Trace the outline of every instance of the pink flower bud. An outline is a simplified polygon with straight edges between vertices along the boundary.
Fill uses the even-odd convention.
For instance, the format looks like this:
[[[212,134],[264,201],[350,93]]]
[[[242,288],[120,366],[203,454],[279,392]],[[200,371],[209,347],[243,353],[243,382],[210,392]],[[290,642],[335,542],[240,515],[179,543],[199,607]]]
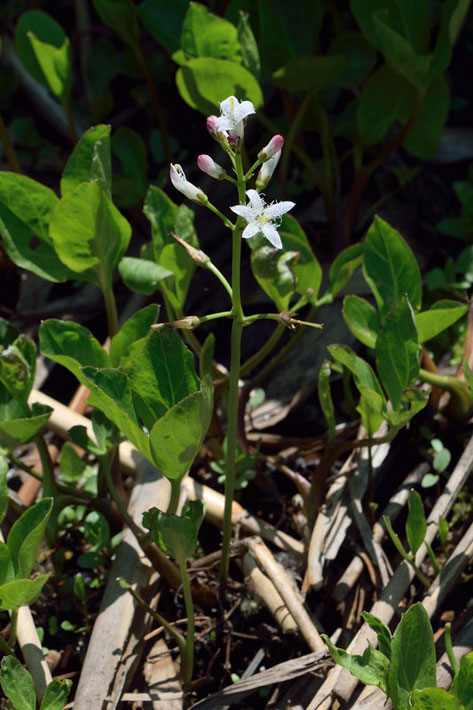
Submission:
[[[215,137],[217,136],[216,124],[217,118],[215,115],[211,115],[207,117],[206,121],[206,125],[207,129],[212,136]]]
[[[231,147],[235,148],[239,145],[241,138],[242,137],[236,134],[229,134],[228,137],[228,142]]]
[[[270,159],[263,163],[257,177],[256,182],[256,187],[258,191],[264,190],[268,184],[279,161],[281,154],[281,150],[273,155]]]
[[[212,177],[218,180],[220,180],[224,178],[227,172],[219,165],[208,155],[203,154],[198,156],[197,160],[197,164],[200,170]]]
[[[274,155],[282,150],[284,143],[284,138],[280,135],[275,135],[265,147],[259,152],[258,157],[262,162],[265,162],[272,158]]]

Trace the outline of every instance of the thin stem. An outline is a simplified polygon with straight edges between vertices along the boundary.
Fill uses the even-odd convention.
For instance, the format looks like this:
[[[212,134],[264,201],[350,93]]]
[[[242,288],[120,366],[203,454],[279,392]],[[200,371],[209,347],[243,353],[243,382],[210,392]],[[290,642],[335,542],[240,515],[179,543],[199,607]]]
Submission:
[[[69,496],[76,498],[78,503],[87,503],[91,501],[95,498],[92,494],[73,488],[59,482],[54,482],[58,493],[63,493]],[[11,463],[17,468],[24,471],[37,480],[43,482],[43,476],[35,472],[32,468],[10,453],[8,457]]]
[[[194,648],[195,626],[195,615],[190,582],[185,559],[177,559],[181,574],[182,582],[182,586],[187,618],[187,629],[184,656],[181,656],[181,662],[182,678],[185,685],[188,686],[192,679],[194,662]]]
[[[235,225],[217,208],[210,202],[206,202],[204,206],[205,206],[222,220],[226,227],[233,231],[235,227]]]
[[[179,648],[179,650],[182,660],[184,658],[186,651],[186,641],[180,632],[148,604],[128,582],[122,578],[118,579],[121,586],[129,592],[135,600],[159,625],[164,627],[167,631],[173,635]]]
[[[233,315],[232,311],[221,311],[223,312],[214,313],[199,317],[200,324],[201,324],[214,320],[224,318],[229,318],[233,316]]]
[[[11,648],[15,648],[14,647],[16,643],[17,633],[18,610],[12,610],[10,616],[10,627],[8,643]]]
[[[170,498],[166,512],[167,515],[176,515],[178,508],[180,499],[181,491],[181,479],[175,479],[174,480],[170,480],[171,490]]]
[[[258,158],[255,162],[247,172],[244,177],[245,181],[248,181],[256,170],[262,163],[262,161]]]
[[[232,277],[233,305],[232,312],[234,317],[231,333],[231,356],[227,410],[228,414],[227,435],[227,448],[225,466],[225,498],[221,566],[221,583],[225,584],[228,576],[229,566],[230,545],[232,529],[232,509],[236,477],[235,462],[237,439],[239,400],[239,385],[241,358],[241,340],[243,328],[242,322],[244,318],[241,302],[240,281],[241,250],[243,219],[238,217],[232,236]],[[241,156],[239,152],[235,157],[234,162],[238,183],[238,196],[240,205],[245,203],[245,188],[246,184],[244,176]]]
[[[118,317],[115,298],[112,286],[108,285],[107,287],[102,288],[106,310],[107,316],[108,330],[108,334],[111,339],[117,332],[118,330]]]
[[[449,375],[443,375],[431,372],[423,368],[420,368],[419,377],[422,381],[449,392],[451,396],[454,409],[457,416],[461,418],[466,418],[472,412],[472,401],[466,385],[457,378]]]
[[[56,482],[55,480],[53,463],[47,446],[42,435],[38,434],[34,439],[41,460],[42,472],[43,493],[45,497],[50,497],[54,498],[57,492]]]
[[[3,144],[5,155],[12,171],[21,175],[22,171],[21,166],[15,149],[12,143],[2,116],[0,112],[0,140]]]
[[[243,376],[252,370],[264,360],[274,348],[280,340],[286,330],[281,324],[278,324],[270,337],[260,349],[246,360],[242,365],[240,369],[240,376]]]
[[[224,287],[231,299],[233,299],[233,293],[232,288],[227,279],[213,263],[211,260],[205,266],[209,271],[215,275]]]
[[[459,665],[455,656],[453,649],[451,630],[451,624],[449,621],[445,626],[444,641],[445,639],[445,650],[447,654],[453,673],[454,679],[457,675],[459,670]]]

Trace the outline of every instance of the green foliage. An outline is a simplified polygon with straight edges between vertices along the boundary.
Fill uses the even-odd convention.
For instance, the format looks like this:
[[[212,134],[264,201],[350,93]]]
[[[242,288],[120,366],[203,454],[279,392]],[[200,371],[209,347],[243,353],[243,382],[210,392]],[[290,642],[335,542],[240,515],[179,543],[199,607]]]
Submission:
[[[196,500],[187,502],[180,516],[168,515],[153,507],[143,515],[143,524],[150,532],[156,545],[166,554],[173,557],[181,563],[185,563],[186,558],[193,555],[196,548],[198,532],[204,516],[204,507],[202,501]]]
[[[61,193],[63,197],[84,182],[98,181],[110,198],[112,181],[111,172],[111,151],[110,126],[102,125],[97,125],[86,131],[81,137],[68,160],[62,175],[60,186]]]
[[[473,653],[471,652],[464,655],[460,660],[460,665],[459,670],[455,677],[451,688],[451,692],[464,706],[464,710],[473,710]]]
[[[15,41],[18,54],[27,71],[40,83],[47,88],[64,104],[68,103],[72,82],[72,73],[69,41],[61,27],[54,19],[44,12],[37,10],[31,10],[21,15],[15,30]]]
[[[20,663],[14,656],[5,656],[1,662],[0,682],[5,695],[10,701],[14,710],[36,710],[36,695],[32,676]],[[47,686],[40,705],[40,710],[61,710],[66,705],[69,692],[72,685],[72,681],[55,679]]]

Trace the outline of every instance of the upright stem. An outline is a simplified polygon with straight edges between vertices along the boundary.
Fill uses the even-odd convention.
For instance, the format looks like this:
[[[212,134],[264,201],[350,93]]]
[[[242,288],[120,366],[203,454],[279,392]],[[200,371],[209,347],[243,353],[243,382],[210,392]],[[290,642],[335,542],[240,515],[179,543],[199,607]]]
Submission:
[[[181,574],[182,582],[182,586],[187,618],[187,628],[185,650],[184,656],[181,659],[181,671],[183,683],[187,686],[192,679],[194,660],[195,615],[190,583],[185,560],[177,559]]]
[[[118,329],[118,318],[115,298],[112,285],[108,285],[102,288],[106,310],[107,316],[108,328],[108,332],[110,339],[117,333]]]
[[[170,498],[168,506],[166,513],[168,515],[176,515],[179,503],[181,491],[181,482],[180,478],[175,480],[170,480],[171,487],[171,491]]]
[[[225,501],[223,525],[222,555],[221,562],[221,580],[224,585],[228,577],[229,563],[229,555],[232,526],[232,509],[235,485],[235,461],[237,440],[239,393],[239,386],[241,355],[241,341],[244,316],[241,303],[240,282],[241,248],[241,240],[243,221],[239,216],[232,234],[232,282],[233,306],[232,310],[233,320],[231,334],[231,357],[229,383],[228,400],[227,447],[225,466]],[[241,157],[238,153],[235,157],[235,168],[237,175],[239,201],[241,205],[245,203],[245,181]]]
[[[10,627],[8,643],[12,649],[15,647],[17,634],[18,610],[12,610],[10,616]]]

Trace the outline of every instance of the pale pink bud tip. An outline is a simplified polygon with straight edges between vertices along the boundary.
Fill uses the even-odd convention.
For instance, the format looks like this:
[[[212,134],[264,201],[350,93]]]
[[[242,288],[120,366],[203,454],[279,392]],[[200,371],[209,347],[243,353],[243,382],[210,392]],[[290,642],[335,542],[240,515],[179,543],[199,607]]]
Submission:
[[[207,117],[206,121],[206,125],[207,129],[211,135],[215,136],[217,132],[216,129],[216,124],[217,118],[215,115],[211,115]]]
[[[213,178],[220,180],[224,178],[227,172],[219,165],[208,155],[203,154],[198,156],[197,162],[199,169]]]
[[[284,138],[280,135],[275,135],[266,146],[262,149],[258,155],[258,158],[263,162],[265,162],[274,156],[274,155],[282,150],[284,143]]]

